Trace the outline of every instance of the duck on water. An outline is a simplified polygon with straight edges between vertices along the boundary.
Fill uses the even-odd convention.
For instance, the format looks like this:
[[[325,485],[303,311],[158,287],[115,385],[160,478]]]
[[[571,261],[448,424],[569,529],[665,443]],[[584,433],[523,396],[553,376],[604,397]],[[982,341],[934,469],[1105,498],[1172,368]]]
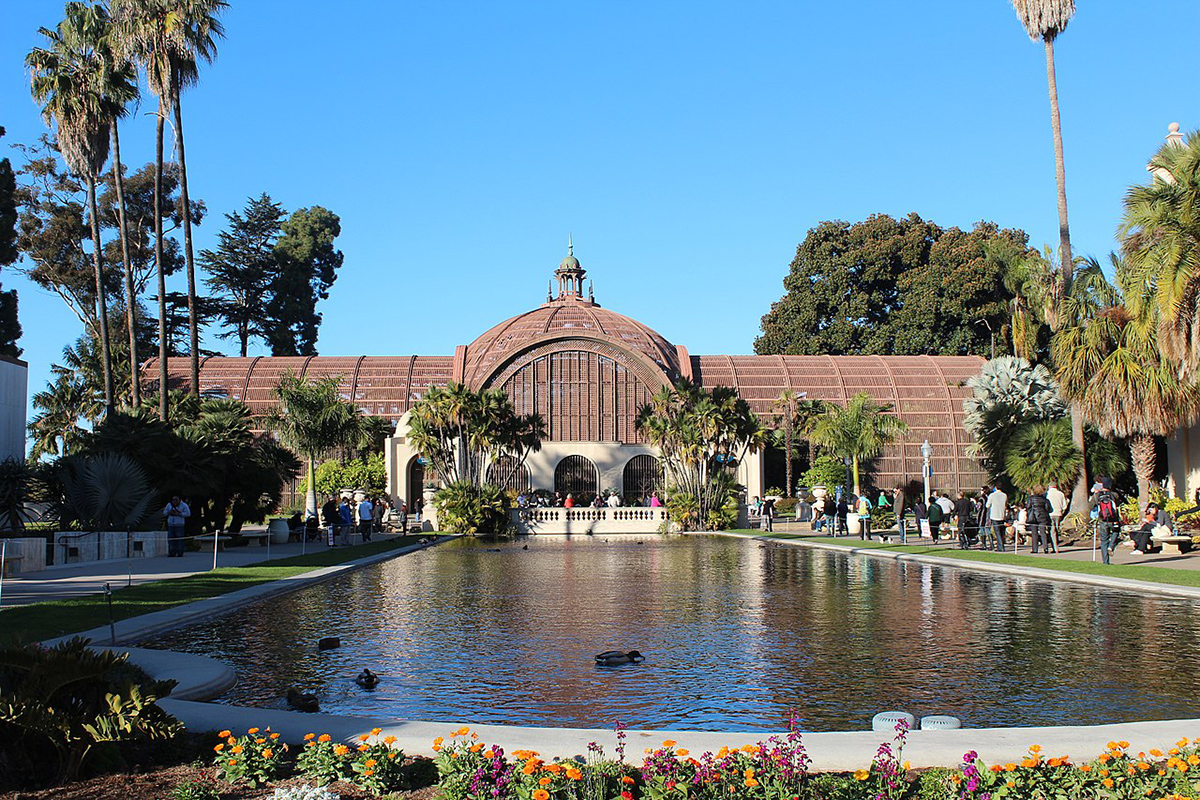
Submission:
[[[630,663],[639,663],[645,660],[644,656],[636,650],[627,651],[617,651],[616,650],[603,652],[595,656],[596,664],[600,666],[613,666]]]

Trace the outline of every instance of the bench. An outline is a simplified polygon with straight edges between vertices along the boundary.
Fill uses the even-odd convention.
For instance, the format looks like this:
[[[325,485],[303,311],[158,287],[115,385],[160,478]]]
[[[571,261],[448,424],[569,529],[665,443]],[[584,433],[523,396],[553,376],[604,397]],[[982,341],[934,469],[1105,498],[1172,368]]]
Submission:
[[[270,533],[266,531],[257,531],[247,532],[243,531],[236,534],[235,535],[244,539],[251,540],[257,540],[258,546],[265,546],[270,535]]]
[[[1156,537],[1151,537],[1152,543],[1162,546],[1164,549],[1168,547],[1173,547],[1177,553],[1182,554],[1188,553],[1193,548],[1193,541],[1191,536],[1175,535],[1170,536]]]

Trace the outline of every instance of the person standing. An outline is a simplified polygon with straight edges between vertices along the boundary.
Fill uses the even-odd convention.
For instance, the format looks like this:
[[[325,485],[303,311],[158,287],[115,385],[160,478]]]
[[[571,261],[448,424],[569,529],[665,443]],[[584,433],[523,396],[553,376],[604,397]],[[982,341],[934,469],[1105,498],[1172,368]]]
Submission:
[[[1061,523],[1069,508],[1069,501],[1065,494],[1054,483],[1050,483],[1047,489],[1046,496],[1051,505],[1050,520],[1050,538],[1054,553],[1058,553],[1058,540],[1061,530]]]
[[[1051,503],[1046,496],[1044,488],[1038,484],[1032,490],[1026,502],[1026,529],[1030,533],[1032,553],[1037,554],[1040,548],[1046,553],[1050,552]]]
[[[350,505],[349,498],[343,497],[339,506],[339,524],[338,528],[339,532],[343,538],[344,543],[351,544],[350,539],[354,526],[353,511]]]
[[[374,532],[383,532],[383,527],[388,511],[388,505],[386,497],[381,497],[373,500],[373,509],[372,514],[373,528]]]
[[[335,546],[336,537],[340,523],[340,516],[335,495],[329,495],[328,499],[323,505],[321,509],[321,521],[326,528],[328,533],[328,546]]]
[[[1007,495],[997,485],[987,497],[985,504],[987,522],[984,535],[984,546],[994,545],[993,549],[999,552],[1004,550],[1004,541],[1005,517],[1007,502]]]
[[[615,491],[609,493],[607,500],[607,506],[610,508],[617,508],[621,506],[621,501]]]
[[[1094,496],[1092,504],[1097,512],[1097,521],[1096,526],[1103,563],[1110,564],[1110,557],[1116,546],[1119,535],[1121,519],[1119,509],[1119,499],[1117,493],[1112,488],[1112,481],[1108,478],[1102,478],[1100,487]]]
[[[373,530],[374,507],[370,498],[364,495],[362,500],[357,506],[359,531],[362,537],[362,542],[370,542]]]
[[[168,557],[183,557],[185,550],[185,528],[187,519],[192,515],[189,506],[181,500],[180,496],[174,495],[161,512],[166,519],[168,538]]]
[[[659,508],[663,506],[663,504],[656,491],[651,494],[649,506],[652,508]]]
[[[400,498],[398,506],[398,509],[400,517],[401,534],[408,533],[408,509],[406,501]]]
[[[871,536],[871,509],[872,505],[870,500],[865,493],[859,497],[857,510],[859,515],[860,523],[860,538],[865,541],[870,540]]]
[[[931,538],[936,543],[941,530],[941,526],[946,517],[944,508],[936,496],[931,496],[929,500],[926,511]]]
[[[773,518],[775,502],[774,498],[769,498],[763,503],[761,514],[761,527],[763,531],[769,532],[773,531]]]
[[[575,507],[575,501],[573,495],[574,494],[568,493],[565,499],[562,504],[563,508],[570,509]]]
[[[826,502],[824,497],[816,497],[812,505],[812,515],[811,528],[813,532],[818,532],[822,530],[824,522],[824,511]]]
[[[930,536],[930,527],[928,519],[928,509],[923,497],[919,496],[913,506],[914,518],[916,522],[918,534],[918,538]]]
[[[838,497],[836,508],[836,517],[837,519],[835,536],[848,535],[848,523],[849,505],[847,495],[844,493]]]
[[[978,533],[976,521],[977,517],[973,502],[960,489],[955,505],[955,515],[960,541],[960,547],[967,550],[973,545]]]
[[[906,527],[907,519],[906,497],[903,487],[897,485],[893,492],[893,500],[892,502],[896,517],[898,531],[901,542],[906,541],[907,535]]]

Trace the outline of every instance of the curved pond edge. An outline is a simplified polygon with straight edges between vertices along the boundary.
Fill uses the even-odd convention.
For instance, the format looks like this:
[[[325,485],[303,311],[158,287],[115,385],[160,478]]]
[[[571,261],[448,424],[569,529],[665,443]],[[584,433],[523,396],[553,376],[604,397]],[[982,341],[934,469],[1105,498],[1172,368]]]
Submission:
[[[220,695],[236,682],[232,668],[214,659],[171,651],[116,646],[153,678],[179,681],[171,696],[158,703],[194,733],[269,727],[293,746],[302,746],[306,733],[325,733],[348,743],[376,728],[396,738],[396,746],[409,754],[433,756],[432,741],[463,726],[463,721],[423,721],[307,713],[202,702]],[[1084,760],[1103,752],[1108,741],[1128,741],[1132,752],[1168,747],[1182,737],[1200,737],[1200,718],[1096,725],[912,731],[902,757],[914,767],[957,766],[967,750],[974,750],[988,763],[1019,761],[1033,744],[1042,745],[1050,755],[1067,755]],[[452,538],[440,537],[431,544],[421,544],[328,568],[117,623],[120,638],[144,638],[230,611],[252,600],[289,592],[345,572],[412,552]],[[616,752],[617,740],[614,730],[492,725],[472,725],[481,741],[502,746],[508,753],[515,749],[537,750],[544,758],[567,757],[586,753],[589,742],[600,744],[610,756]],[[803,739],[815,771],[851,771],[868,765],[888,733],[854,731],[850,732],[804,732]],[[670,738],[694,753],[755,743],[769,737],[770,732],[722,732],[629,730],[626,743],[627,760],[639,764],[643,750]],[[808,542],[729,534],[745,538],[966,569],[977,569],[977,563]],[[978,568],[1017,577],[1062,580],[1141,591],[1143,582],[1122,579],[1076,580],[1077,575],[988,564]],[[97,641],[109,638],[107,627],[79,634]],[[1182,596],[1200,599],[1200,590],[1191,590]],[[1159,589],[1188,589],[1146,583]],[[1157,592],[1178,596],[1175,591]]]
[[[768,545],[801,547],[858,556],[867,556],[901,562],[911,562],[949,568],[989,572],[1010,577],[1063,582],[1117,589],[1144,594],[1200,600],[1200,588],[1092,574],[951,558],[866,547],[846,546],[802,539],[783,539],[733,532],[715,532],[711,535],[754,540]]]

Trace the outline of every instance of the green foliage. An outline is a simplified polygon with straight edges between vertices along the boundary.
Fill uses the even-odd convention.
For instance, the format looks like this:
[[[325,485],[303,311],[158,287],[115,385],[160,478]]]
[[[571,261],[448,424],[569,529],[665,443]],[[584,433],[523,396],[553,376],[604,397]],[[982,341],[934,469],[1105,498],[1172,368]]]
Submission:
[[[234,737],[230,731],[223,731],[218,735],[224,740],[213,747],[215,754],[213,764],[221,778],[231,783],[243,783],[251,787],[265,784],[282,777],[286,770],[285,755],[289,749],[287,744],[280,742],[278,733],[272,733],[269,726],[264,731],[252,726],[245,735]]]
[[[150,514],[157,495],[150,485],[145,472],[134,459],[122,453],[105,453],[92,456],[66,457],[56,464],[63,487],[63,508],[59,517],[61,521],[77,522],[82,530],[99,531],[122,530],[139,527]]]
[[[338,493],[342,489],[361,490],[372,496],[386,493],[386,469],[383,453],[377,453],[364,459],[336,460],[327,461],[318,466],[315,471],[315,484],[317,493],[322,496]],[[307,491],[307,478],[301,484],[301,491]]]
[[[380,795],[413,789],[427,784],[429,775],[418,763],[406,763],[403,751],[392,747],[396,739],[392,736],[382,737],[380,728],[358,737],[358,745],[351,746],[335,741],[327,734],[307,734],[305,748],[297,759],[297,768],[308,777],[322,784],[344,781]]]
[[[854,225],[841,221],[826,221],[811,229],[798,248],[784,283],[786,293],[762,319],[762,334],[755,342],[756,354],[988,354],[991,344],[988,325],[999,334],[1007,318],[1007,304],[1012,295],[1004,286],[1002,267],[986,255],[987,245],[999,241],[1024,250],[1028,236],[1019,230],[1001,230],[994,223],[980,222],[969,232],[942,228],[913,214],[898,220],[880,213]],[[1003,336],[996,336],[996,347],[1005,348]]]
[[[28,462],[9,457],[0,463],[0,530],[21,533],[31,518],[29,511],[29,503],[33,501],[39,482],[39,470]]]
[[[817,419],[812,429],[812,438],[815,443],[830,450],[835,454],[851,459],[854,493],[860,493],[860,464],[879,455],[885,447],[908,432],[908,425],[890,412],[892,406],[875,404],[867,393],[858,393],[849,399],[845,407],[833,405]]]
[[[876,505],[872,505],[870,513],[871,524],[874,530],[885,530],[890,528],[896,524],[896,517],[893,508],[880,508]]]
[[[190,780],[180,782],[173,787],[169,796],[169,800],[221,800],[221,794],[215,779],[206,774],[202,774]]]
[[[130,741],[151,741],[172,738],[182,730],[181,724],[158,707],[154,701],[168,693],[174,682],[150,682],[127,665],[128,655],[90,649],[84,639],[76,638],[47,649],[39,645],[9,646],[0,649],[0,759],[9,764],[25,764],[27,778],[63,781],[74,780],[97,745]],[[47,752],[54,752],[56,759],[46,759]]]
[[[710,391],[683,379],[673,387],[662,387],[639,411],[636,427],[660,452],[666,483],[667,507],[673,521],[684,530],[718,530],[734,524],[738,489],[734,476],[737,466],[748,453],[763,449],[769,434],[745,401],[731,388],[717,386]],[[731,520],[730,505],[734,506]]]
[[[464,385],[452,382],[445,388],[433,387],[412,407],[408,432],[410,442],[430,463],[433,469],[445,484],[462,484],[479,489],[488,479],[484,466],[504,460],[508,472],[516,473],[530,454],[540,450],[542,440],[546,434],[543,420],[538,414],[520,415],[516,413],[507,395],[501,390],[474,391]]]
[[[1019,430],[1031,422],[1060,420],[1066,417],[1069,410],[1058,394],[1058,386],[1044,365],[1032,365],[1023,358],[1004,356],[987,362],[980,373],[966,382],[973,395],[964,401],[964,426],[975,439],[973,452],[979,456],[993,481],[1007,482],[1006,462],[1010,441]]]
[[[1016,488],[1027,491],[1038,485],[1045,487],[1052,482],[1062,486],[1074,485],[1083,463],[1083,456],[1072,440],[1070,421],[1066,419],[1031,422],[1018,429],[1010,439],[1005,455],[1005,471]]]
[[[227,213],[228,228],[218,234],[218,249],[201,251],[200,262],[209,274],[205,280],[221,300],[216,313],[226,330],[221,337],[237,339],[242,357],[246,355],[250,339],[264,339],[275,355],[313,355],[321,316],[315,310],[317,300],[326,298],[342,261],[342,253],[332,246],[341,229],[338,216],[323,208],[300,209],[285,220],[288,213],[265,193],[248,201],[244,211]]]
[[[456,533],[503,534],[511,524],[512,499],[504,488],[491,484],[475,486],[465,481],[459,481],[442,487],[436,494],[434,498],[438,513],[438,526],[442,531]]]
[[[350,781],[354,775],[353,765],[355,754],[353,749],[341,742],[335,742],[329,734],[310,734],[305,735],[306,742],[304,748],[297,757],[296,768],[307,777],[322,785],[343,781]]]
[[[801,480],[807,487],[822,486],[832,489],[845,483],[846,477],[846,471],[844,463],[841,458],[830,453],[822,453],[815,458],[811,467],[803,476]]]
[[[16,190],[15,175],[9,159],[3,157],[0,161],[0,267],[10,265],[16,261],[18,254],[15,244],[17,215],[15,194]],[[16,344],[22,333],[18,318],[18,298],[15,290],[4,291],[0,289],[0,355],[19,357],[22,351]],[[6,130],[0,125],[0,139],[4,136]]]
[[[1098,435],[1094,428],[1088,427],[1085,431],[1085,450],[1089,476],[1107,476],[1119,481],[1130,469],[1129,446],[1124,441],[1116,442]]]

